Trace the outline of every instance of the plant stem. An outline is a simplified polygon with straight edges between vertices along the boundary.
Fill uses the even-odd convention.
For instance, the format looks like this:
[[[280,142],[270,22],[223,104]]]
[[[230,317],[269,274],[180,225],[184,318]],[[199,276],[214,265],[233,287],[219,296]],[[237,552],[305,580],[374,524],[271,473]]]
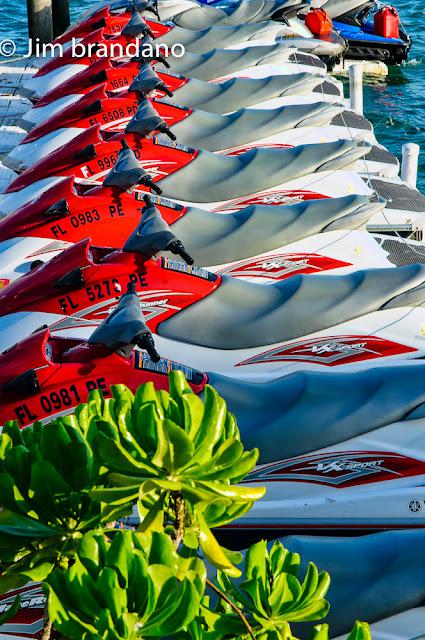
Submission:
[[[185,522],[185,505],[184,500],[181,494],[177,492],[173,492],[172,496],[174,503],[174,513],[175,517],[174,534],[174,546],[176,550],[178,549],[182,540],[184,536]]]
[[[45,625],[42,636],[41,635],[41,640],[49,640],[51,636],[52,630],[52,622],[49,620],[48,620]]]
[[[253,631],[253,630],[247,619],[242,611],[227,595],[223,592],[211,581],[207,577],[206,584],[223,600],[235,611],[242,621],[246,628],[248,633],[252,640],[256,640]]]

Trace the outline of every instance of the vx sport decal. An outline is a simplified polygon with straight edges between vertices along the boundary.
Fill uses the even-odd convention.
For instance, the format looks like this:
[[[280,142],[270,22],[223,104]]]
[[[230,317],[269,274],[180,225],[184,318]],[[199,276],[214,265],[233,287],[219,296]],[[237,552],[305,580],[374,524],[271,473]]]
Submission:
[[[335,366],[406,353],[416,352],[415,348],[404,345],[382,338],[374,336],[351,335],[341,336],[326,336],[322,338],[314,338],[295,342],[288,345],[283,345],[259,354],[237,364],[236,366],[241,366],[264,363],[297,361],[328,366]]]
[[[261,256],[257,258],[245,260],[224,268],[218,273],[231,275],[235,277],[265,277],[277,280],[282,280],[295,274],[300,273],[308,274],[350,266],[350,263],[317,254],[307,254],[298,253],[294,254],[278,254],[267,256]]]
[[[396,453],[377,451],[360,451],[346,452],[342,451],[305,456],[263,465],[249,475],[249,481],[262,482],[305,482],[314,483],[341,488],[382,481],[425,474],[425,462],[421,461]]]
[[[281,191],[268,191],[249,197],[243,197],[234,199],[212,210],[216,212],[231,210],[240,210],[249,205],[289,205],[304,201],[315,199],[324,199],[329,197],[315,192],[304,190],[283,190]]]

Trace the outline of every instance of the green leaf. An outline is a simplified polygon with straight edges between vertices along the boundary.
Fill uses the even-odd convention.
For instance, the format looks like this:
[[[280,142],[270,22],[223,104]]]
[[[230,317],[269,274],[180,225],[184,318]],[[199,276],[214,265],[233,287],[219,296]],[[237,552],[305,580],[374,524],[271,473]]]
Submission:
[[[26,537],[24,538],[33,539],[46,538],[58,536],[61,532],[59,528],[47,526],[32,518],[29,518],[21,514],[13,513],[7,509],[2,509],[0,512],[0,532],[8,535]]]
[[[104,502],[108,504],[121,505],[128,505],[130,512],[131,510],[131,503],[138,499],[139,491],[138,485],[133,485],[131,486],[127,486],[108,488],[97,488],[90,491],[89,494],[92,499],[100,502]]]
[[[169,470],[171,473],[176,472],[190,460],[193,455],[194,449],[193,444],[183,429],[170,420],[166,419],[164,422],[164,432],[167,439],[169,452]]]
[[[372,640],[372,637],[369,624],[365,622],[356,621],[346,640]]]
[[[12,603],[9,608],[0,615],[0,626],[5,624],[19,612],[21,605],[21,600],[20,595],[17,595]]]
[[[241,577],[241,571],[234,566],[229,560],[209,528],[201,512],[197,511],[197,516],[199,527],[199,535],[200,545],[205,556],[209,562],[231,577]]]
[[[128,558],[131,554],[133,550],[132,536],[130,531],[118,531],[113,537],[112,541],[106,556],[106,566],[114,569],[117,574],[120,587],[123,588],[127,587],[128,583]]]

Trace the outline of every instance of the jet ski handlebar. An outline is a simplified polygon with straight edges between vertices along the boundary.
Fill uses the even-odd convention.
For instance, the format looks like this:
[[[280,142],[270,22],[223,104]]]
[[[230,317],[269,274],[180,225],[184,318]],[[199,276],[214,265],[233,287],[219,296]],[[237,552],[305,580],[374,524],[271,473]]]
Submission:
[[[122,296],[117,306],[114,310],[98,327],[89,338],[88,343],[94,345],[103,345],[112,351],[127,357],[130,356],[134,346],[145,349],[153,362],[158,362],[160,357],[156,350],[153,337],[145,322],[143,313],[134,283],[129,283],[126,292]]]
[[[147,173],[143,168],[125,139],[121,139],[121,144],[122,148],[114,166],[104,179],[104,187],[114,187],[119,189],[125,191],[137,185],[142,185],[147,187],[159,195],[163,192],[153,180],[152,176]]]
[[[157,48],[153,39],[146,34],[140,41],[139,46],[139,51],[137,55],[132,58],[133,61],[141,63],[147,63],[155,61],[159,62],[165,66],[166,68],[170,68],[170,65],[167,61],[164,56],[157,52]],[[148,54],[146,50],[149,52]]]
[[[174,234],[171,230],[168,224],[162,217],[159,211],[148,195],[144,196],[145,206],[142,211],[142,216],[139,224],[127,240],[123,248],[124,251],[137,252],[142,254],[148,258],[152,258],[156,256],[161,252],[168,251],[181,257],[188,265],[192,265],[194,262],[193,258],[187,253],[183,244]]]
[[[148,354],[152,362],[156,363],[160,361],[161,357],[156,350],[154,340],[150,331],[148,330],[141,334],[138,338],[136,344],[139,348],[145,350]]]
[[[194,260],[186,251],[181,241],[177,239],[166,246],[165,250],[170,252],[175,255],[179,255],[188,265],[194,265]]]
[[[173,97],[173,92],[167,87],[166,83],[162,81],[152,67],[147,64],[142,64],[138,74],[129,87],[129,92],[134,92],[144,98],[154,91],[161,91],[170,97]]]
[[[162,193],[162,190],[153,180],[151,175],[147,174],[143,176],[142,176],[138,183],[139,185],[148,187],[149,188],[154,192],[159,195],[163,194]]]

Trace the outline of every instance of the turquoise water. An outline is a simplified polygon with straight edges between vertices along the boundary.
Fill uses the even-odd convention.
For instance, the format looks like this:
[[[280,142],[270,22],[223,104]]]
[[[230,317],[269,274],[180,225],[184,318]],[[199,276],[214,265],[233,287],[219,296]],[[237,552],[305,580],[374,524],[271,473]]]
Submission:
[[[388,78],[377,80],[365,80],[364,103],[365,114],[374,124],[378,140],[399,157],[402,144],[408,141],[419,143],[422,149],[420,161],[418,185],[425,191],[425,24],[425,10],[422,0],[396,0],[396,5],[409,34],[414,39],[409,63],[400,68],[393,68]],[[20,54],[26,51],[27,43],[26,0],[0,0],[0,41],[7,36],[16,40]],[[90,3],[83,0],[71,0],[71,10],[74,17]]]

